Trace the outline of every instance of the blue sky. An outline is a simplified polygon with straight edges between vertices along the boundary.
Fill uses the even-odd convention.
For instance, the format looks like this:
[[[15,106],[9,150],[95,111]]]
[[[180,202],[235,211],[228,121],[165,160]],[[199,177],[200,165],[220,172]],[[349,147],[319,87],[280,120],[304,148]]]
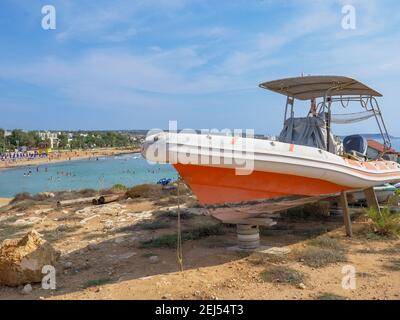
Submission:
[[[177,120],[180,128],[252,128],[261,133],[278,134],[282,126],[284,97],[258,88],[258,84],[265,81],[304,74],[333,74],[350,76],[364,82],[384,94],[381,104],[390,132],[400,136],[398,93],[400,86],[400,3],[396,0],[303,0],[232,0],[228,1],[186,0],[94,1],[49,0],[45,1],[2,0],[0,6],[0,127],[32,129],[131,129],[166,128],[169,120]],[[356,8],[357,25],[355,30],[344,30],[341,26],[342,6],[350,3]],[[43,30],[41,7],[47,3],[56,7],[57,30]],[[368,123],[336,128],[337,133],[376,132],[374,123]],[[306,108],[299,108],[299,115],[304,114]]]

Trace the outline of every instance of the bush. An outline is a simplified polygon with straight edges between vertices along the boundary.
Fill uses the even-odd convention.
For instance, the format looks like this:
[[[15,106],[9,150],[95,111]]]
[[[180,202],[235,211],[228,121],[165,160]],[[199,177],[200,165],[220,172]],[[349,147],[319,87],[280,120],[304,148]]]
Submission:
[[[117,184],[113,185],[111,189],[119,191],[124,191],[128,190],[128,187],[122,184]]]
[[[161,198],[164,194],[163,190],[161,185],[147,184],[142,184],[144,185],[139,185],[134,187],[127,190],[125,194],[127,198],[144,198],[157,199]]]
[[[10,202],[10,204],[14,204],[14,203],[26,200],[33,200],[33,196],[30,193],[26,192],[22,192],[24,193],[18,193]]]
[[[372,231],[376,234],[380,236],[391,237],[395,236],[396,238],[400,233],[400,216],[391,213],[389,207],[384,207],[379,212],[376,208],[371,208],[367,211],[367,215],[371,223]]]

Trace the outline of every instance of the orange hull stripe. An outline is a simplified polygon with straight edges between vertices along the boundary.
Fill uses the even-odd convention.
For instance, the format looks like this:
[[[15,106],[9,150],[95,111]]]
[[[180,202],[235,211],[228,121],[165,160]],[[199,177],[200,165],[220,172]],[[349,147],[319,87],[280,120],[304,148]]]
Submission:
[[[290,195],[301,195],[312,196],[332,194],[352,189],[323,180],[291,175],[275,173],[256,171],[249,175],[242,176],[236,175],[234,169],[189,165],[175,164],[174,166],[180,175],[191,188],[202,204],[232,203],[260,199],[264,199],[280,197]]]

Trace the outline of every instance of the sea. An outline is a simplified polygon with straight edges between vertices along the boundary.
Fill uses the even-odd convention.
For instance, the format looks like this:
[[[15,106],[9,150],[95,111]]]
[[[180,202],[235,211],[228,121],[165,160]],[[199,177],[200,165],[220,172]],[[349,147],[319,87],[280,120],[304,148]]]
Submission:
[[[12,197],[21,192],[28,192],[32,194],[48,191],[60,191],[90,189],[100,189],[109,188],[116,184],[122,184],[129,187],[146,183],[155,183],[163,178],[169,178],[176,180],[178,175],[173,166],[166,164],[151,164],[139,154],[126,154],[121,156],[95,158],[62,162],[20,167],[0,170],[0,197],[6,198]]]

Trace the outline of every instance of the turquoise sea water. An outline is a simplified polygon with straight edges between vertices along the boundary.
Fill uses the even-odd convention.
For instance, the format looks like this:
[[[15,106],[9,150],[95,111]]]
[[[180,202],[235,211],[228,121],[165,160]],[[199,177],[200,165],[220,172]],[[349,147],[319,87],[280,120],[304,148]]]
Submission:
[[[393,139],[391,140],[392,144],[392,149],[393,147],[396,151],[400,152],[400,139]]]
[[[33,194],[46,191],[78,190],[89,188],[93,189],[108,188],[118,183],[128,186],[132,186],[145,183],[155,183],[162,178],[171,178],[174,180],[178,177],[175,169],[170,165],[151,165],[139,154],[131,154],[119,156],[99,158],[99,160],[92,159],[63,162],[51,164],[44,164],[37,166],[24,167],[0,170],[0,197],[12,197],[16,194],[22,192],[28,192]]]

